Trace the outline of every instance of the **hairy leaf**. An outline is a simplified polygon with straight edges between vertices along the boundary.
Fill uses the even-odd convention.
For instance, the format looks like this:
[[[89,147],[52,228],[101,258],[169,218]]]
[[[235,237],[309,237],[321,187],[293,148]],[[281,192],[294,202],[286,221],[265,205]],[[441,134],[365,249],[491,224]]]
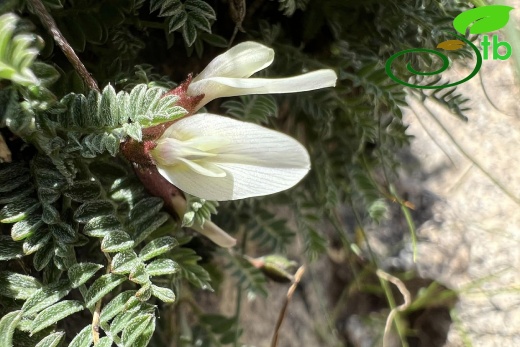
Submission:
[[[0,16],[0,79],[8,79],[18,84],[25,86],[36,85],[40,83],[30,68],[31,65],[39,52],[35,48],[31,47],[34,41],[34,37],[26,34],[21,34],[13,35],[15,30],[18,19],[14,14],[9,13]]]
[[[124,310],[126,305],[130,298],[135,296],[136,290],[128,290],[130,291],[125,291],[121,293],[114,298],[107,304],[104,307],[101,312],[100,318],[100,322],[106,322],[110,320]]]
[[[29,171],[24,162],[17,162],[6,164],[0,165],[0,193],[8,192],[18,187],[22,184],[26,183],[30,178],[29,174],[28,176]],[[17,184],[16,182],[20,182],[21,180],[21,184]]]
[[[0,345],[3,347],[13,347],[13,336],[16,326],[20,320],[22,316],[22,311],[13,311],[15,312],[10,312],[3,316],[0,320]]]
[[[158,287],[158,286],[153,285],[151,286],[152,290],[152,295],[156,297],[162,301],[167,303],[171,303],[175,302],[176,298],[175,294],[174,293],[171,289],[162,287]]]
[[[134,347],[144,347],[148,346],[149,343],[155,330],[156,321],[155,317],[153,317],[150,324],[148,324],[148,325],[136,339],[134,343]]]
[[[36,317],[33,322],[31,329],[31,333],[33,334],[44,329],[53,324],[67,317],[72,314],[80,311],[84,309],[83,305],[80,302],[71,300],[64,300],[49,307],[40,312]]]
[[[79,263],[75,264],[68,269],[68,277],[71,283],[72,288],[77,288],[88,281],[95,273],[103,267],[102,265],[91,263]]]
[[[150,280],[149,281],[149,276],[143,263],[141,263],[131,270],[129,276],[129,280],[130,280],[136,283],[143,285],[147,284]]]
[[[0,223],[13,223],[17,222],[26,218],[34,211],[39,207],[40,207],[40,203],[36,200],[32,198],[24,198],[17,201],[11,203],[3,207],[0,211]]]
[[[92,201],[86,202],[79,207],[74,214],[74,219],[81,223],[87,223],[92,219],[96,217],[104,216],[113,214],[113,206],[110,202],[102,200]]]
[[[76,181],[71,187],[64,192],[64,195],[76,201],[82,202],[95,199],[99,197],[100,192],[98,183],[90,181]]]
[[[160,212],[154,216],[153,216],[146,220],[142,221],[138,224],[132,223],[131,226],[134,230],[133,237],[136,245],[137,244],[143,241],[171,218],[166,212]]]
[[[3,296],[15,299],[27,300],[30,297],[35,294],[36,291],[42,287],[39,281],[32,277],[15,273],[14,272],[2,271],[0,274],[0,295]]]
[[[131,320],[139,315],[139,308],[128,311],[125,311],[118,314],[113,320],[110,325],[110,332],[113,334],[117,334],[123,330],[129,323]]]
[[[113,252],[123,252],[132,248],[134,244],[134,242],[126,232],[120,231],[110,231],[105,235],[101,244],[101,248],[103,251],[108,253]]]
[[[134,251],[128,251],[126,252],[117,253],[112,260],[111,267],[112,272],[118,274],[127,274],[139,265],[143,261],[138,257]]]
[[[11,236],[13,240],[17,241],[22,240],[30,236],[43,225],[43,221],[42,221],[40,216],[36,214],[32,214],[26,219],[18,222],[14,224],[11,230]]]
[[[41,229],[43,228],[37,230],[34,234],[25,239],[22,246],[23,252],[25,255],[29,255],[37,251],[43,247],[49,242],[50,242],[52,237],[52,233],[47,229]]]
[[[179,248],[172,254],[172,258],[180,267],[182,276],[188,280],[192,284],[202,289],[209,290],[213,290],[210,284],[210,277],[207,271],[196,263],[201,259],[192,249],[186,248]]]
[[[58,301],[70,292],[71,288],[69,280],[60,280],[60,281],[47,285],[41,288],[37,291],[26,301],[22,307],[22,311],[24,312],[24,315],[29,315],[37,313]]]
[[[35,347],[55,347],[59,346],[65,336],[65,332],[56,332],[46,337],[39,342]]]
[[[11,237],[9,236],[0,235],[0,261],[9,260],[23,257],[22,243],[13,241]]]
[[[96,345],[96,347],[111,347],[113,345],[113,341],[110,337],[106,336],[104,337],[102,337]]]
[[[85,225],[83,229],[83,234],[93,237],[104,237],[108,233],[112,231],[122,230],[123,228],[120,222],[115,216],[111,215],[107,215],[105,216],[101,216],[95,217],[89,220]]]
[[[174,274],[180,271],[180,268],[178,264],[172,260],[164,258],[165,259],[158,259],[153,261],[146,266],[146,272],[151,276],[158,276],[163,275]]]
[[[150,218],[155,216],[161,209],[163,205],[163,200],[159,198],[154,197],[150,197],[142,200],[138,202],[130,212],[129,220],[131,221],[131,225],[135,225],[147,220]]]
[[[165,236],[154,240],[149,243],[143,248],[139,254],[139,257],[144,261],[151,259],[167,252],[176,247],[178,243],[173,237]]]
[[[92,333],[91,334],[92,329],[92,325],[87,325],[89,326],[84,327],[74,338],[68,346],[69,347],[90,347],[93,342]]]
[[[128,346],[132,346],[136,340],[146,329],[152,322],[154,318],[154,314],[150,314],[146,315],[140,315],[132,319],[128,324],[123,330],[122,334],[122,338],[121,340],[124,345]]]
[[[126,277],[122,275],[112,274],[106,274],[97,279],[91,286],[86,294],[85,299],[86,304],[85,306],[90,308],[94,306],[96,302],[113,290],[113,289],[126,280]]]

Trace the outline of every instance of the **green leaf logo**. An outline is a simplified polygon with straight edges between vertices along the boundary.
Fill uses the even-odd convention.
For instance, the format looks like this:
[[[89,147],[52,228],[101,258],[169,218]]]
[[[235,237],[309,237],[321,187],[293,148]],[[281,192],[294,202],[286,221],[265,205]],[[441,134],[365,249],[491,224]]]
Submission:
[[[513,7],[501,5],[490,5],[476,8],[462,13],[455,18],[453,22],[454,28],[464,36],[466,32],[466,28],[470,26],[470,34],[480,34],[494,31],[500,29],[506,25],[509,19],[509,13],[513,8]]]

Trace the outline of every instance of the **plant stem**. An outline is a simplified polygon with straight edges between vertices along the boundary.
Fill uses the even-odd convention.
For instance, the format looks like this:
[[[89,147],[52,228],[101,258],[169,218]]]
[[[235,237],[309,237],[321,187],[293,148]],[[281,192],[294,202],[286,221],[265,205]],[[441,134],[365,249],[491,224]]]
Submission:
[[[403,200],[398,196],[396,191],[393,185],[389,185],[390,192],[399,204],[402,212],[404,216],[410,231],[412,243],[413,255],[413,261],[415,264],[417,257],[417,238],[415,224],[411,215],[409,209],[405,204]]]
[[[295,290],[303,275],[306,268],[302,265],[297,271],[294,276],[294,280],[291,286],[288,291],[284,304],[278,318],[273,336],[271,343],[271,347],[277,347],[279,331],[285,317],[288,305],[291,300]]]
[[[241,310],[242,295],[243,289],[242,291],[241,283],[238,283],[237,286],[236,311],[235,309],[235,322],[236,326],[234,343],[234,347],[239,347],[239,339],[240,331],[239,326],[239,321]],[[241,252],[241,254],[244,254],[246,248],[247,242],[247,229],[243,228],[243,236],[242,241],[240,246]]]
[[[477,7],[487,6],[487,5],[484,0],[470,0],[471,3]]]
[[[94,345],[95,346],[99,341],[100,316],[102,305],[102,299],[104,298],[100,298],[96,303],[92,321],[92,334]],[[106,274],[109,274],[111,271],[111,258],[108,253],[103,252],[103,253],[107,259],[108,262],[106,270]]]
[[[419,102],[419,98],[409,91],[407,94],[416,101],[417,106],[410,105],[410,107],[415,113],[418,107],[422,108],[435,122],[443,131],[448,137],[454,145],[460,152],[460,153],[470,161],[487,177],[505,194],[513,201],[520,206],[520,198],[513,193],[508,190],[497,178],[489,172],[472,156],[462,147],[450,132],[444,125],[427,106]]]
[[[92,77],[58,28],[55,21],[45,7],[41,0],[27,0],[32,6],[36,14],[40,19],[43,25],[53,37],[57,45],[58,45],[74,68],[90,89],[100,91],[96,81]]]
[[[367,249],[370,256],[370,260],[371,264],[375,267],[377,276],[377,270],[380,269],[378,260],[374,252],[370,246],[365,230],[362,226],[362,222],[359,214],[356,209],[352,198],[350,198],[350,204],[352,208],[356,222],[361,230],[364,240],[366,240]],[[406,334],[406,329],[398,312],[391,317],[396,327],[397,332],[401,341],[402,347],[408,347],[405,334]],[[379,282],[385,294],[387,301],[392,312],[396,307],[395,299],[392,292],[390,287],[387,282],[382,277],[378,276]]]
[[[389,315],[388,315],[385,327],[383,341],[383,347],[386,347],[388,342],[388,334],[395,316],[400,312],[406,310],[410,305],[412,301],[410,293],[402,281],[396,277],[389,274],[377,268],[376,274],[379,278],[384,280],[384,281],[393,283],[399,290],[403,297],[404,303],[399,306],[393,307]]]
[[[516,21],[514,16],[511,16],[507,25],[502,29],[511,46],[513,58],[513,62],[515,67],[516,77],[520,79],[520,34],[518,33],[517,26],[518,22]],[[500,5],[508,5],[504,0],[496,0],[492,3]]]

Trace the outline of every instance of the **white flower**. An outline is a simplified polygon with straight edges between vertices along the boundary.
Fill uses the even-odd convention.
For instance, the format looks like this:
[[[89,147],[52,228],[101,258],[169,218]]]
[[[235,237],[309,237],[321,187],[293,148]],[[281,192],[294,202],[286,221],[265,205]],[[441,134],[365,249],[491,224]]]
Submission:
[[[301,144],[287,135],[253,124],[211,114],[196,114],[176,121],[156,141],[156,147],[150,152],[160,174],[178,188],[190,194],[204,199],[220,201],[267,195],[288,189],[298,183],[310,169],[309,155]],[[274,50],[254,42],[246,42],[238,45],[217,57],[197,76],[186,86],[180,86],[178,92],[186,91],[188,97],[205,96],[189,109],[195,111],[210,101],[218,97],[256,94],[300,92],[335,86],[337,76],[333,70],[320,70],[289,78],[273,79],[248,78],[254,73],[270,65],[274,58]]]
[[[208,113],[187,116],[173,123],[161,134],[164,128],[156,127],[147,136],[157,135],[151,146],[143,146],[145,167],[149,160],[156,164],[157,172],[166,180],[184,192],[204,199],[220,201],[240,199],[271,194],[285,190],[297,184],[310,170],[310,161],[308,152],[298,141],[282,133],[256,125]],[[170,93],[179,96],[184,106],[191,114],[212,100],[219,97],[258,94],[300,92],[335,86],[337,76],[333,70],[320,70],[289,78],[273,79],[248,78],[254,73],[270,65],[274,58],[273,50],[258,43],[244,42],[215,58],[195,79],[182,84]],[[196,230],[223,247],[233,247],[237,241],[209,220],[202,226],[193,226]],[[171,204],[180,217],[186,212],[186,200],[179,195],[173,193]],[[144,175],[144,180],[159,195],[170,195],[168,188],[159,188],[160,184]],[[129,144],[124,147],[129,158],[140,152]]]
[[[337,77],[334,71],[329,69],[318,70],[294,77],[274,79],[248,78],[254,73],[265,68],[271,64],[274,58],[274,50],[254,42],[245,42],[239,44],[212,60],[204,70],[192,80],[187,91],[187,95],[194,96],[204,94],[204,98],[199,102],[195,110],[200,108],[215,98],[254,94],[290,93],[307,91],[335,86]]]
[[[258,125],[212,114],[202,113],[181,119],[170,126],[156,142],[157,146],[150,152],[157,166],[159,173],[171,183],[183,191],[204,199],[220,201],[267,195],[285,190],[295,185],[306,175],[310,168],[309,156],[305,148],[296,140],[282,133],[262,127]]]

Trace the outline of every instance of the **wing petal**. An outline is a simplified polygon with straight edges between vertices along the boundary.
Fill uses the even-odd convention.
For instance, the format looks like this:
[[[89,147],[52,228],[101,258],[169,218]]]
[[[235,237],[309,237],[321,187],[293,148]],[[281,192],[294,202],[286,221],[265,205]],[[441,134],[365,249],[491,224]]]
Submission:
[[[243,78],[213,77],[204,79],[191,83],[188,90],[191,95],[196,95],[205,94],[204,98],[200,101],[198,107],[202,106],[216,98],[242,95],[261,94],[291,93],[309,91],[329,87],[335,87],[337,76],[333,70],[327,69],[323,69],[292,77],[275,79]]]
[[[258,125],[207,113],[194,115],[180,120],[173,125],[163,134],[173,138],[187,138],[187,134],[203,138],[208,137],[225,139],[221,145],[212,149],[214,156],[210,156],[200,159],[199,165],[209,168],[215,165],[227,174],[222,177],[217,177],[203,174],[203,171],[187,165],[177,165],[171,166],[158,164],[158,170],[168,181],[187,193],[206,199],[219,201],[240,199],[250,197],[268,195],[288,189],[295,185],[306,175],[310,168],[310,160],[306,149],[296,140],[282,133],[262,127]]]

